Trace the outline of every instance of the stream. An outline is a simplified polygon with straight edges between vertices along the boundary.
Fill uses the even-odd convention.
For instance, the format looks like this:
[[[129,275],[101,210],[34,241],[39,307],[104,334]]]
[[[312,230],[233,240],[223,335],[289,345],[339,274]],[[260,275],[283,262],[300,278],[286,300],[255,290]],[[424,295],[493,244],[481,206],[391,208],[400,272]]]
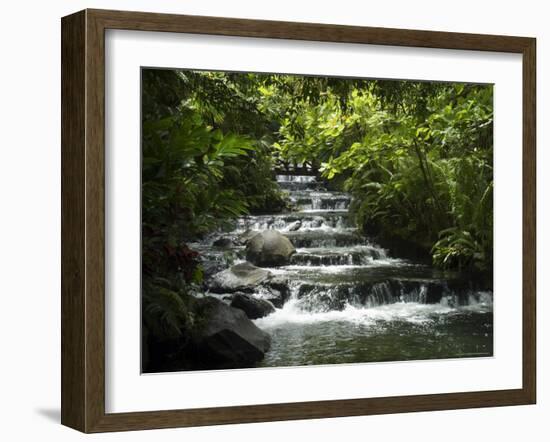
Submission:
[[[228,235],[235,237],[249,230],[275,229],[288,237],[297,249],[288,266],[267,269],[288,281],[290,296],[283,306],[268,316],[253,321],[257,326],[271,335],[272,345],[259,365],[265,367],[472,357],[493,356],[493,296],[491,291],[478,291],[467,278],[438,270],[427,265],[389,255],[388,251],[358,233],[349,220],[350,196],[345,193],[326,190],[314,176],[279,175],[276,182],[288,193],[297,210],[290,213],[241,217]],[[229,251],[212,248],[211,241],[195,245],[208,259],[219,262],[229,259],[234,263],[243,262],[243,246],[233,246]]]

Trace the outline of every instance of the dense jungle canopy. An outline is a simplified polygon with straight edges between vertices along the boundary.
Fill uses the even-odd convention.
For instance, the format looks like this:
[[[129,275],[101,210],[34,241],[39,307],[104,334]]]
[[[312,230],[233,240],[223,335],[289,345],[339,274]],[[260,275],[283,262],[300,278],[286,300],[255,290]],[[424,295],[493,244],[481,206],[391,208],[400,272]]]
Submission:
[[[410,241],[430,251],[435,265],[446,267],[475,267],[488,270],[492,265],[492,233],[493,139],[492,86],[428,82],[367,80],[258,74],[159,70],[143,70],[143,230],[147,241],[164,241],[172,247],[206,233],[239,215],[284,208],[284,198],[274,182],[272,169],[276,161],[312,164],[331,185],[351,192],[354,198],[353,211],[357,225],[365,231]],[[158,247],[145,247],[152,254]]]

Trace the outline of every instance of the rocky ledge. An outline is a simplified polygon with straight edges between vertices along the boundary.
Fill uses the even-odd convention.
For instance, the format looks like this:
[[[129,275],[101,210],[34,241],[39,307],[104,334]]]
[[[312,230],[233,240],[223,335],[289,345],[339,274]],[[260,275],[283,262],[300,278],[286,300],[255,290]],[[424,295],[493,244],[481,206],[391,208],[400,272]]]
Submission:
[[[259,329],[246,315],[243,310],[231,307],[223,302],[211,297],[206,297],[198,301],[201,309],[207,310],[208,321],[194,333],[192,344],[197,355],[199,355],[202,363],[208,363],[219,368],[250,367],[262,359],[270,346],[270,336],[265,332]]]

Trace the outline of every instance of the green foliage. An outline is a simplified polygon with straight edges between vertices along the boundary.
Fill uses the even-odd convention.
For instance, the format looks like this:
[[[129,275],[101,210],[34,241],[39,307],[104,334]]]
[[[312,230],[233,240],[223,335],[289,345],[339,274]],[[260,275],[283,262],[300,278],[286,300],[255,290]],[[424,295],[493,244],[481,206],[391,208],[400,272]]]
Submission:
[[[220,187],[224,176],[224,165],[237,157],[245,154],[253,148],[249,139],[233,134],[224,135],[220,130],[213,130],[204,124],[200,115],[190,109],[183,109],[180,113],[143,126],[143,157],[142,178],[143,224],[144,228],[157,229],[161,226],[166,226],[170,238],[179,237],[189,239],[208,231],[217,225],[219,220],[245,213],[247,208],[246,201],[242,201],[238,192]]]
[[[228,76],[217,73],[181,72],[161,70],[143,70],[142,176],[142,204],[143,266],[145,274],[164,275],[175,272],[187,272],[184,279],[189,283],[189,269],[197,264],[191,260],[183,258],[182,244],[200,237],[226,224],[231,220],[246,213],[284,207],[283,197],[272,178],[269,131],[265,116],[257,110],[253,95],[245,94],[255,83],[254,77],[235,76],[231,81]]]
[[[203,274],[200,255],[186,244],[230,223],[234,219],[251,211],[282,209],[285,204],[283,197],[272,177],[271,138],[273,133],[264,114],[257,109],[255,95],[249,92],[257,87],[255,78],[214,73],[184,72],[144,69],[142,73],[142,242],[143,318],[149,332],[156,339],[187,339],[192,322],[189,292],[202,284]]]
[[[263,96],[261,107],[279,122],[278,139],[273,145],[275,158],[285,161],[296,163],[308,163],[318,167],[325,161],[348,148],[350,140],[357,136],[356,114],[349,111],[350,100],[358,91],[355,86],[368,84],[360,80],[345,80],[325,78],[282,76],[273,75],[265,81],[266,86],[261,89]]]
[[[444,267],[473,267],[488,271],[492,265],[492,86],[401,81],[367,81],[353,80],[346,89],[323,83],[318,84],[319,97],[313,101],[309,96],[295,97],[286,102],[280,97],[282,88],[269,87],[266,100],[283,106],[280,118],[279,140],[274,144],[276,154],[290,162],[317,164],[325,180],[345,179],[345,188],[354,195],[352,210],[359,226],[366,232],[413,241],[433,254],[434,264]],[[301,82],[295,76],[293,82]]]
[[[469,231],[461,230],[459,228],[453,227],[440,232],[441,239],[435,243],[432,249],[434,262],[443,268],[456,267],[463,268],[480,263],[484,263],[486,259],[485,253],[483,246]]]
[[[144,323],[150,333],[156,338],[160,340],[181,338],[186,336],[186,330],[191,328],[193,320],[193,316],[186,302],[186,296],[162,286],[163,285],[148,284],[144,289],[142,298]],[[161,283],[167,281],[157,281]]]

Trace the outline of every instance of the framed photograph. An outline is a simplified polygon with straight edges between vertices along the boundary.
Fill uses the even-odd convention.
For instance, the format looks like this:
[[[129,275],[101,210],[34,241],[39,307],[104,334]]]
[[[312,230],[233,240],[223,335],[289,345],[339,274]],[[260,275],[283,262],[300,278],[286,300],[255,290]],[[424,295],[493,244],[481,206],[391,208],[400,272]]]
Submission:
[[[536,401],[535,289],[536,285],[535,66],[536,46],[533,38],[97,10],[87,10],[62,18],[62,423],[85,433],[528,404]]]

